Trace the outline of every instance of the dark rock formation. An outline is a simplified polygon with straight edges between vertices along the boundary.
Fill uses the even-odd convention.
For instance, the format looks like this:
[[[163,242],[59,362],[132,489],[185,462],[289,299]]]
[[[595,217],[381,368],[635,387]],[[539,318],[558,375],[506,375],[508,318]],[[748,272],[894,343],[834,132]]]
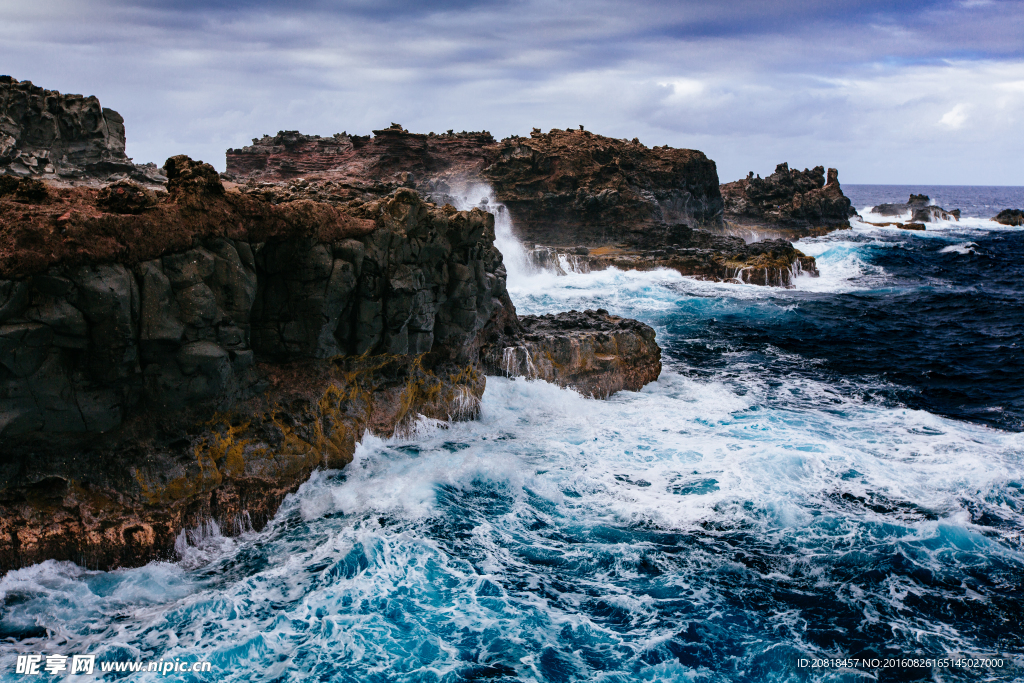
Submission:
[[[1007,209],[1002,211],[993,218],[994,221],[1001,224],[1009,226],[1019,226],[1024,225],[1024,211],[1017,209]]]
[[[619,244],[631,246],[650,245],[672,225],[720,225],[722,206],[715,164],[699,151],[666,147],[647,148],[643,144],[594,135],[587,131],[553,130],[545,135],[536,130],[530,138],[510,138],[500,142],[495,159],[482,173],[493,187],[496,199],[508,207],[517,233],[524,242],[557,246],[580,245],[595,247]]]
[[[603,398],[621,390],[636,391],[659,377],[661,369],[661,350],[656,343],[654,330],[643,323],[610,315],[605,309],[519,317],[524,333],[510,346],[489,348],[482,356],[487,373],[541,379],[561,385],[574,387],[586,395]]]
[[[927,195],[919,195],[911,194],[907,203],[903,204],[881,204],[872,208],[870,213],[885,216],[898,216],[911,213],[910,222],[919,224],[941,220],[954,220],[959,221],[960,215],[960,209],[948,211],[940,207],[929,205],[930,199]]]
[[[277,135],[254,139],[251,146],[226,151],[226,173],[238,180],[251,179],[268,182],[286,181],[302,177],[307,179],[316,178],[369,188],[382,183],[390,186],[388,190],[401,186],[413,186],[424,192],[431,192],[438,183],[454,179],[479,181],[481,172],[495,143],[491,134],[485,131],[425,135],[410,133],[396,123],[389,128],[373,131],[373,137],[341,133],[328,138],[304,135],[294,131],[281,131]]]
[[[154,164],[136,165],[125,154],[126,137],[123,118],[115,111],[101,107],[97,97],[58,93],[35,86],[29,81],[19,81],[9,76],[0,76],[0,173],[24,177],[41,177],[69,181],[108,178],[119,175],[150,183],[157,183],[163,180]]]
[[[614,267],[634,270],[673,269],[681,274],[707,280],[723,281],[734,280],[749,284],[788,287],[793,286],[793,278],[801,274],[818,275],[815,259],[805,255],[784,239],[765,240],[748,244],[741,238],[692,229],[684,225],[677,225],[670,228],[660,241],[661,247],[642,250],[615,247],[562,249],[538,247],[529,253],[532,262],[539,267],[561,269],[564,262],[573,272],[588,272]]]
[[[390,129],[376,130],[372,139],[342,134],[327,139],[287,132],[253,141],[252,146],[227,152],[227,173],[239,180],[281,181],[301,177],[369,191],[382,184],[386,187],[412,186],[442,203],[476,183],[489,183],[497,200],[508,207],[518,236],[527,243],[600,245],[649,241],[648,232],[664,231],[669,224],[719,225],[722,207],[715,164],[699,151],[658,147],[651,149],[639,143],[605,137],[580,130],[535,131],[529,139],[515,136],[496,143],[489,133],[412,134],[394,123]]]
[[[169,555],[179,533],[212,519],[228,532],[264,523],[315,467],[343,467],[365,429],[387,436],[410,425],[420,415],[446,420],[473,417],[484,388],[483,359],[522,343],[524,331],[507,296],[501,255],[494,246],[494,216],[481,210],[461,211],[426,203],[410,188],[379,195],[352,191],[348,200],[316,201],[317,187],[244,192],[223,185],[211,166],[180,156],[167,160],[168,192],[153,193],[124,181],[104,188],[48,187],[42,196],[21,192],[25,178],[0,198],[0,571],[49,558],[69,559],[94,567],[133,565]],[[656,378],[651,357],[638,357],[630,343],[650,350],[644,330],[623,327],[613,335],[623,356],[606,360],[615,350],[599,346],[601,368],[552,377],[598,395]]]
[[[169,551],[178,532],[211,517],[230,529],[246,514],[263,518],[317,466],[341,467],[366,427],[388,435],[420,413],[440,418],[472,416],[484,385],[478,354],[490,318],[513,315],[500,254],[493,246],[493,216],[431,207],[410,190],[397,191],[372,210],[374,218],[346,215],[331,206],[301,200],[276,207],[236,192],[213,191],[205,166],[177,156],[170,164],[172,194],[139,215],[103,212],[113,193],[83,188],[52,189],[44,202],[29,206],[1,200],[4,246],[0,259],[0,560],[3,569],[55,556],[101,566],[144,562]]]
[[[842,193],[836,169],[828,169],[827,179],[824,167],[801,171],[789,168],[787,162],[778,165],[774,173],[763,179],[751,173],[744,179],[721,185],[726,221],[739,226],[772,229],[777,235],[795,237],[820,234],[839,228],[849,228],[849,217],[856,215],[849,199]]]

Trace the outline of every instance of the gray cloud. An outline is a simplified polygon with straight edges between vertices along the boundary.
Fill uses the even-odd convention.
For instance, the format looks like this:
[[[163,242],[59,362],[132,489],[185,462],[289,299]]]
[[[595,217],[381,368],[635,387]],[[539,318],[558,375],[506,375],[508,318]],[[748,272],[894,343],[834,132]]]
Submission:
[[[807,1],[711,3],[539,2],[227,2],[42,2],[0,2],[0,18],[7,27],[1,70],[52,89],[93,94],[126,117],[130,153],[140,161],[159,161],[181,151],[223,166],[223,150],[284,128],[328,135],[342,130],[365,133],[398,120],[412,130],[487,129],[501,136],[542,128],[586,125],[588,129],[618,137],[640,137],[645,143],[698,147],[717,160],[723,180],[771,171],[777,162],[836,165],[847,182],[923,182],[1024,184],[1018,160],[1024,147],[1020,123],[1024,113],[1023,2],[820,3]]]

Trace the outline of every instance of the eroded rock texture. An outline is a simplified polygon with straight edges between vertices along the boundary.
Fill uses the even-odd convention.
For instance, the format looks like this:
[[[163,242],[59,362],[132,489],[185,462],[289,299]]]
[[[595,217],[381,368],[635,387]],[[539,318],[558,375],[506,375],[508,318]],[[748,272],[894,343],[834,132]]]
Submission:
[[[948,220],[959,221],[960,215],[960,209],[949,211],[930,204],[930,198],[926,195],[911,194],[907,203],[889,204],[881,204],[872,208],[870,213],[889,217],[910,214],[910,224],[920,224],[942,220]],[[905,225],[896,223],[900,227],[905,229]]]
[[[1001,224],[1011,226],[1019,226],[1024,225],[1024,210],[1018,209],[1005,209],[992,219]]]
[[[541,379],[577,389],[586,395],[603,398],[621,390],[637,391],[659,377],[661,369],[661,350],[655,340],[655,332],[650,326],[635,320],[613,316],[603,309],[582,311],[572,311],[541,316],[519,316],[523,331],[509,346],[490,348],[482,356],[488,373]]]
[[[180,156],[168,161],[170,192],[140,214],[105,212],[112,193],[82,188],[51,189],[33,204],[0,198],[4,244],[0,261],[0,566],[4,569],[53,557],[99,566],[135,564],[169,553],[180,531],[212,518],[227,530],[264,521],[313,468],[344,466],[365,429],[388,436],[421,414],[442,419],[472,417],[484,387],[479,349],[517,330],[500,254],[493,246],[493,216],[478,209],[467,212],[425,204],[413,190],[399,190],[357,216],[306,199],[274,206],[260,199],[225,190],[210,167]]]
[[[745,178],[721,186],[726,222],[745,227],[766,228],[788,237],[822,234],[834,229],[849,227],[849,218],[857,214],[840,187],[837,169],[828,169],[827,176],[824,168],[820,166],[802,171],[789,168],[787,162],[778,165],[774,173],[763,179],[751,173]]]
[[[528,253],[532,262],[541,268],[567,269],[573,272],[589,272],[614,267],[624,270],[652,270],[658,268],[669,268],[682,274],[704,280],[725,281],[733,280],[749,284],[786,287],[792,286],[794,278],[802,274],[817,276],[815,258],[805,255],[785,239],[770,239],[747,244],[742,238],[692,229],[684,225],[670,227],[658,248],[632,249],[619,247],[559,249],[539,246]]]
[[[252,146],[227,152],[227,171],[240,179],[279,181],[302,177],[367,189],[382,185],[414,187],[442,203],[453,196],[462,196],[477,182],[491,185],[497,200],[509,208],[518,235],[524,242],[554,245],[586,244],[593,246],[644,241],[648,232],[662,230],[670,224],[719,225],[722,207],[715,164],[699,151],[663,147],[649,148],[636,141],[615,139],[580,130],[535,131],[529,138],[511,137],[497,143],[489,133],[413,134],[394,124],[391,128],[373,131],[373,138],[341,134],[328,139],[288,132],[253,140]]]
[[[26,177],[44,177],[69,180],[96,178],[105,179],[118,173],[151,183],[163,180],[154,164],[136,166],[125,154],[126,142],[124,120],[116,111],[102,107],[96,97],[61,93],[41,88],[28,81],[19,81],[9,76],[0,76],[0,173]]]

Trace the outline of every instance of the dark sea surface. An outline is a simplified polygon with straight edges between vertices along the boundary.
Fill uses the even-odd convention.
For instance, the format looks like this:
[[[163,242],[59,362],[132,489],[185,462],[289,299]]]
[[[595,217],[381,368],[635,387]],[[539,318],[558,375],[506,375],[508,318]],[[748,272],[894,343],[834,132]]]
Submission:
[[[937,186],[915,185],[852,185],[842,184],[844,193],[858,210],[884,203],[906,203],[911,194],[923,194],[928,196],[933,204],[949,210],[960,209],[963,216],[990,219],[1005,209],[1024,209],[1024,186],[959,186],[945,185]]]
[[[669,271],[541,275],[524,269],[506,225],[499,225],[513,299],[522,313],[599,307],[644,320],[656,328],[666,367],[658,383],[599,402],[542,382],[489,378],[479,421],[447,425],[424,420],[412,436],[365,439],[346,470],[316,473],[262,532],[226,539],[212,527],[181,538],[180,561],[106,573],[50,561],[0,578],[0,681],[30,680],[14,673],[18,654],[94,654],[104,661],[209,660],[213,674],[131,674],[132,680],[355,681],[1012,681],[1024,679],[1024,314],[1024,231],[984,221],[990,207],[1009,208],[1017,188],[879,188],[847,187],[858,208],[923,192],[966,217],[916,232],[855,222],[853,229],[799,242],[798,247],[818,259],[820,278],[800,277],[794,290],[694,281]]]

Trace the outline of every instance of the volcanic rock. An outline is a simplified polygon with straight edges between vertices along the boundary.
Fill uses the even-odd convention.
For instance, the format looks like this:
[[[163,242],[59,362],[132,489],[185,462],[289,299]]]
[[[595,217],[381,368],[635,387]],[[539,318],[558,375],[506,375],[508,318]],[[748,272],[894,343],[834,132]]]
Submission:
[[[959,221],[960,215],[960,209],[948,211],[940,207],[929,205],[930,199],[927,195],[919,195],[911,194],[907,203],[899,204],[881,204],[872,208],[870,213],[885,216],[900,216],[906,214],[911,214],[910,222],[915,223],[925,223],[940,220],[954,220]]]
[[[490,347],[482,356],[487,373],[541,379],[564,386],[572,386],[585,395],[604,398],[620,390],[636,391],[659,377],[661,369],[661,350],[655,340],[655,331],[649,326],[638,321],[610,315],[606,309],[573,311],[541,316],[519,316],[523,334],[509,345]]]
[[[483,183],[494,189],[494,198],[508,208],[518,237],[528,243],[599,246],[617,243],[637,244],[671,224],[683,222],[692,225],[720,225],[722,207],[715,164],[699,151],[662,147],[648,148],[638,142],[615,139],[580,130],[535,131],[529,138],[514,136],[498,142],[486,131],[477,133],[413,134],[394,123],[391,128],[373,131],[374,137],[361,138],[343,133],[328,139],[288,132],[253,140],[253,146],[227,151],[227,173],[236,179],[267,182],[293,180],[328,182],[349,191],[389,191],[402,186],[413,186],[437,203],[458,203],[457,197],[468,199]]]
[[[803,254],[788,241],[783,239],[765,240],[748,244],[740,237],[724,235],[677,225],[670,228],[662,239],[660,248],[632,249],[621,247],[605,247],[589,250],[581,254],[577,249],[562,249],[539,246],[528,252],[531,262],[539,268],[563,271],[563,264],[572,272],[590,272],[613,267],[625,270],[650,270],[666,268],[703,280],[731,281],[768,286],[792,287],[794,278],[802,274],[818,276],[815,258]]]
[[[524,330],[507,295],[502,257],[494,245],[494,215],[427,203],[409,188],[342,201],[316,201],[323,189],[314,184],[271,192],[224,187],[210,166],[179,155],[167,161],[170,193],[148,194],[121,182],[104,188],[51,186],[41,201],[22,202],[15,189],[0,198],[0,571],[51,558],[71,560],[93,567],[130,566],[171,555],[182,532],[213,520],[227,533],[263,525],[316,467],[344,467],[365,431],[387,436],[411,427],[422,416],[444,420],[474,417],[485,385],[483,360],[499,349],[522,345]],[[656,378],[644,330],[620,328],[615,348],[600,346],[601,364],[551,378],[598,395]],[[637,356],[630,344],[648,348],[648,356]]]
[[[1001,224],[1009,226],[1019,226],[1024,225],[1024,211],[1017,209],[1005,209],[992,219]]]
[[[839,228],[849,228],[849,218],[857,214],[849,199],[842,193],[836,169],[828,169],[827,180],[824,166],[802,171],[789,168],[787,163],[780,163],[772,174],[763,179],[751,173],[744,179],[721,185],[726,221],[737,226],[774,229],[779,236],[803,236],[821,234]]]
[[[123,118],[114,110],[102,107],[96,97],[60,93],[38,87],[27,81],[19,81],[9,76],[0,76],[0,173],[22,177],[40,177],[67,181],[105,179],[122,174],[146,183],[158,183],[163,181],[154,164],[136,165],[125,154],[125,131]]]

